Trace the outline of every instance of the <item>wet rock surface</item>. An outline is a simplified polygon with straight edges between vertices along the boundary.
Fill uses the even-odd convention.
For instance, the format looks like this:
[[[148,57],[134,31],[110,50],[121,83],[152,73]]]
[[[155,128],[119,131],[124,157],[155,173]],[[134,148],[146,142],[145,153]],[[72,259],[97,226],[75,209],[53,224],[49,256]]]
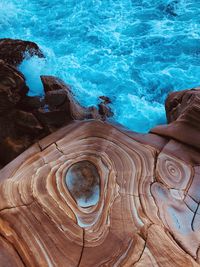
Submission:
[[[4,60],[5,62],[14,66],[16,66],[20,64],[26,56],[27,57],[33,56],[35,55],[39,57],[44,57],[44,56],[38,45],[33,42],[20,40],[15,39],[17,40],[7,38],[1,39],[0,40],[0,59]]]
[[[12,160],[30,146],[40,139],[74,120],[95,119],[103,120],[113,115],[103,99],[104,104],[100,104],[99,109],[92,107],[86,108],[81,106],[76,100],[69,86],[56,77],[50,76],[41,76],[41,80],[43,84],[45,94],[43,97],[37,96],[32,97],[28,96],[29,89],[26,83],[24,75],[15,67],[22,62],[27,52],[29,57],[35,55],[42,57],[44,56],[38,46],[34,43],[25,41],[8,39],[0,39],[0,149],[1,153],[0,158],[0,165],[1,167]]]
[[[97,204],[99,198],[100,184],[100,177],[97,169],[95,165],[88,161],[81,161],[74,164],[67,170],[66,177],[65,182],[66,180],[66,185],[72,196],[77,203],[82,207],[88,207]]]

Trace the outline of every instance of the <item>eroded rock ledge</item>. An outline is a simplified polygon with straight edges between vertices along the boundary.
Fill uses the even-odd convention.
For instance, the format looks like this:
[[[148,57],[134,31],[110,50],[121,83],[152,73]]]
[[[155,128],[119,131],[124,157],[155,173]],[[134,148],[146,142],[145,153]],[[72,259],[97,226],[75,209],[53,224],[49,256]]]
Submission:
[[[138,134],[96,118],[91,120],[73,121],[74,117],[79,119],[86,118],[91,111],[75,105],[70,90],[65,90],[65,86],[61,81],[51,77],[42,77],[43,82],[49,107],[54,100],[62,106],[62,100],[66,96],[65,109],[67,104],[71,115],[67,125],[40,140],[11,162],[0,170],[0,260],[2,267],[13,266],[67,266],[94,267],[98,266],[171,267],[195,267],[200,266],[200,256],[199,252],[200,242],[200,170],[199,131],[199,107],[200,101],[198,88],[171,94],[166,101],[166,107],[169,124],[152,129],[149,134]],[[23,77],[19,74],[19,79],[23,84]],[[49,91],[48,83],[54,89]],[[58,95],[51,93],[61,90]],[[70,110],[72,100],[74,109]],[[38,121],[38,116],[31,112]],[[19,103],[23,97],[19,95]],[[37,107],[37,113],[41,107]],[[83,205],[84,200],[87,205]],[[96,112],[98,116],[102,115]]]
[[[114,115],[108,106],[109,100],[104,96],[98,108],[94,107],[84,108],[76,101],[70,88],[62,81],[56,77],[48,76],[41,76],[41,80],[43,84],[45,94],[42,98],[38,96],[32,97],[28,96],[29,89],[24,76],[16,67],[21,63],[25,56],[29,57],[35,55],[41,57],[45,57],[37,45],[31,42],[7,39],[0,39],[0,150],[5,152],[0,154],[0,167],[8,163],[30,146],[43,137],[51,133],[74,120],[95,119],[104,120],[108,117]]]

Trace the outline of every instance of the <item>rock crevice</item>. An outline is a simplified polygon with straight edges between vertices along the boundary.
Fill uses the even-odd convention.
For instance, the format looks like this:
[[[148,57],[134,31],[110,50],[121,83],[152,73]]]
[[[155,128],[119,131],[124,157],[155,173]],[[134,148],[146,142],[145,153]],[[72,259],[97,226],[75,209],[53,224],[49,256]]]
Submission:
[[[0,170],[0,249],[1,247],[0,260],[2,267],[14,266],[47,267],[86,267],[111,266],[160,267],[200,267],[200,256],[199,252],[200,242],[200,175],[199,118],[200,114],[199,89],[172,93],[166,100],[166,110],[169,124],[155,127],[149,134],[138,134],[104,120],[113,114],[108,106],[110,100],[104,96],[101,96],[102,103],[98,107],[83,108],[76,100],[70,88],[57,78],[50,76],[41,76],[45,93],[44,98],[27,96],[27,88],[24,76],[8,62],[0,61],[0,97],[2,104],[0,111],[0,151],[4,151],[0,157],[0,165],[11,162]],[[91,196],[96,185],[100,187],[98,200],[84,206],[78,198],[87,199]],[[67,174],[70,179],[66,182]]]

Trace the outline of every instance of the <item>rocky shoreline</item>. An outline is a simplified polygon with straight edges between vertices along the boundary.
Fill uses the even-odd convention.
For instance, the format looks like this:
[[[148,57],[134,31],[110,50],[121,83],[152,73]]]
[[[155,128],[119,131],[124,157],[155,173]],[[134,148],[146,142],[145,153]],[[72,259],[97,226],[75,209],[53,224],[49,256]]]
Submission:
[[[0,166],[4,166],[34,143],[63,126],[68,124],[74,120],[94,119],[103,120],[113,115],[111,110],[108,105],[110,101],[107,97],[101,96],[101,101],[98,108],[92,106],[88,108],[82,107],[75,99],[69,86],[56,77],[48,76],[41,76],[41,80],[44,88],[44,97],[36,96],[32,97],[28,96],[29,89],[24,76],[17,68],[24,58],[33,56],[44,57],[43,53],[35,43],[21,40],[4,39],[0,39],[0,151],[4,151],[0,156]]]
[[[10,61],[9,55],[15,56],[8,50],[8,61],[0,59],[0,161],[1,167],[0,174],[0,261],[3,267],[14,266],[47,267],[52,266],[75,267],[117,266],[152,267],[200,267],[200,122],[200,88],[171,93],[166,100],[166,112],[168,124],[155,127],[147,134],[141,134],[130,131],[105,120],[113,115],[109,105],[110,101],[106,96],[101,96],[102,101],[98,107],[83,108],[75,99],[69,87],[56,77],[41,76],[45,94],[43,98],[27,96],[28,90],[24,76],[17,70],[17,66],[23,59],[23,52],[31,49],[30,55],[37,54],[43,56],[36,45],[20,41],[0,40],[0,47],[6,45],[6,41],[15,48],[17,55],[16,60]],[[92,205],[80,206],[77,198],[90,199],[95,193],[94,187],[98,187],[98,193]]]

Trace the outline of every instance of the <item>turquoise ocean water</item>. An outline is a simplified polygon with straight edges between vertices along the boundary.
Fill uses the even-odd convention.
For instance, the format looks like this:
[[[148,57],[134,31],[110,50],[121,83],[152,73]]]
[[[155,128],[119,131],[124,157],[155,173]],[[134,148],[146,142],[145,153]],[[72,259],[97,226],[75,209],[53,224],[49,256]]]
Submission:
[[[200,0],[64,0],[0,0],[0,38],[8,37],[28,40],[36,42],[42,49],[47,59],[33,58],[22,63],[20,69],[25,75],[31,90],[30,95],[42,94],[42,87],[39,76],[43,74],[56,75],[72,86],[77,99],[86,106],[98,103],[98,95],[108,95],[112,100],[112,108],[115,114],[114,119],[120,123],[133,130],[146,133],[151,127],[161,123],[165,123],[164,101],[168,92],[189,88],[200,85]]]

